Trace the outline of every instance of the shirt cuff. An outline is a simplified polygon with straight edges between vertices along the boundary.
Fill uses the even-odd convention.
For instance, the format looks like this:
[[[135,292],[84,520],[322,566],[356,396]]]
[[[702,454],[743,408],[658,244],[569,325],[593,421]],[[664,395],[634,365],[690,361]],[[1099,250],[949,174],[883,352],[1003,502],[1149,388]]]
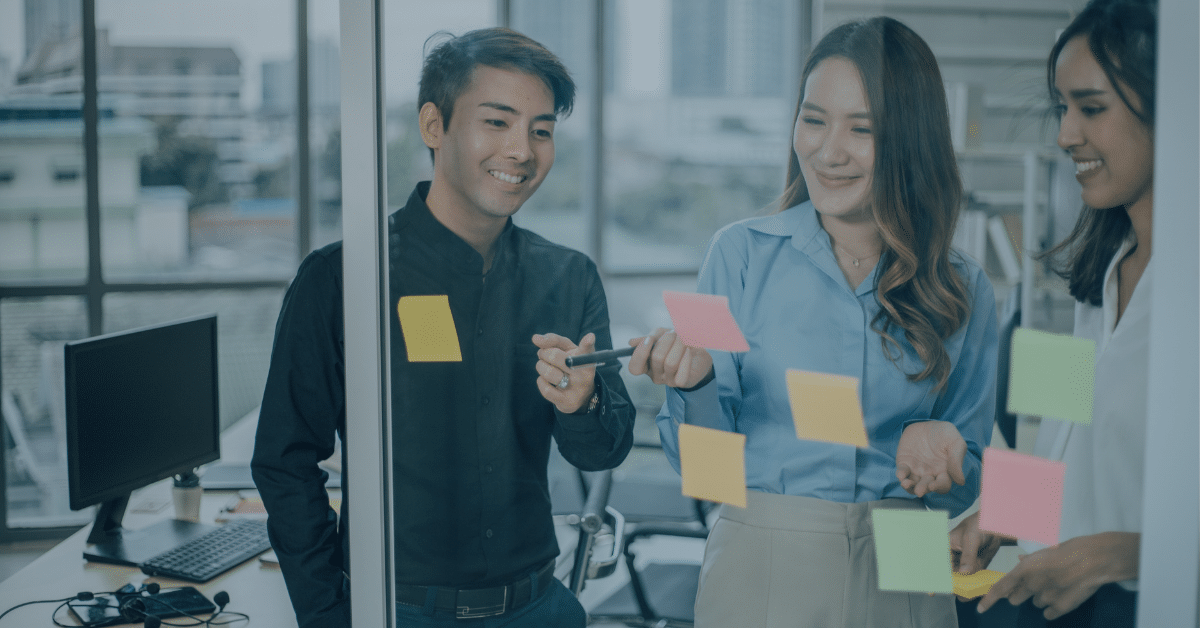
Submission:
[[[604,431],[601,423],[596,420],[605,410],[607,399],[601,379],[597,377],[594,381],[594,395],[599,399],[593,409],[588,412],[588,407],[591,403],[590,396],[578,412],[570,413],[564,413],[555,408],[555,413],[559,421],[566,429],[577,432]]]
[[[701,388],[715,380],[715,367],[710,367],[708,374],[698,383],[696,385],[689,388],[678,388],[676,389],[682,392],[693,392]]]

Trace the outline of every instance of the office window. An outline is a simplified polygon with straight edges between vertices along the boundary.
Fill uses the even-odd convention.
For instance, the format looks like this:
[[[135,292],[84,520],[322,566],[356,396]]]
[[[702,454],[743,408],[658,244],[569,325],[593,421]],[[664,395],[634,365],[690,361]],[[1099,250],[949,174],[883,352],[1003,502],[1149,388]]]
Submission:
[[[115,332],[207,313],[216,313],[218,317],[218,335],[221,426],[225,428],[260,405],[268,369],[276,322],[282,302],[284,289],[272,288],[257,290],[208,290],[137,293],[111,293],[104,297],[104,333]]]
[[[14,76],[16,83],[6,93],[0,88],[0,190],[0,283],[25,283],[41,281],[80,281],[85,276],[86,252],[83,171],[83,127],[79,95],[60,95],[61,80],[49,76],[60,67],[45,61],[26,64]],[[78,66],[79,61],[68,53],[60,65]],[[51,45],[48,38],[42,47]]]
[[[677,272],[698,269],[706,242],[721,225],[768,210],[781,191],[789,145],[795,78],[789,74],[788,43],[798,39],[801,25],[791,4],[773,0],[652,0],[646,1],[612,0],[612,44],[606,48],[606,64],[613,74],[604,94],[604,194],[603,257],[605,268],[613,272]]]
[[[0,301],[0,346],[2,358],[0,409],[3,415],[7,527],[47,526],[81,524],[90,520],[90,512],[72,512],[68,507],[63,374],[63,346],[65,342],[88,336],[84,299],[76,297],[48,297],[44,298],[13,298]]]
[[[170,279],[287,278],[294,271],[297,245],[296,142],[294,0],[187,6],[126,0],[113,0],[96,4],[100,102],[112,104],[112,117],[101,126],[100,143],[104,273],[109,281],[148,278]]]
[[[595,28],[592,20],[581,18],[594,16],[594,0],[513,0],[510,10],[510,26],[541,43],[563,62],[575,82],[576,94],[573,114],[557,122],[555,129],[555,160],[552,170],[537,191],[514,217],[515,223],[553,241],[583,252],[591,252],[590,227],[584,204],[591,196],[584,190],[588,184],[588,153],[594,139],[590,137],[589,118],[594,108],[594,63],[591,44]]]
[[[65,464],[43,442],[58,442],[52,430],[62,415],[50,402],[61,398],[61,344],[67,340],[214,311],[222,318],[222,420],[226,426],[259,404],[281,298],[301,256],[315,244],[340,238],[340,189],[326,189],[322,197],[337,210],[322,230],[297,218],[297,189],[312,190],[318,167],[300,172],[298,138],[303,123],[313,145],[326,146],[338,104],[338,0],[310,0],[311,10],[324,12],[310,36],[326,39],[320,93],[309,98],[323,107],[317,116],[299,112],[294,94],[297,74],[295,0],[246,4],[232,0],[205,5],[169,5],[138,1],[57,0],[51,3],[0,3],[0,22],[24,26],[25,45],[0,28],[0,170],[15,173],[0,195],[0,348],[4,361],[0,397],[5,400],[6,440],[2,458],[7,474],[0,540],[60,535],[90,517],[66,510]],[[95,144],[85,139],[83,57],[97,61]],[[262,82],[262,68],[279,60],[289,65],[291,93],[270,92]],[[95,11],[97,28],[89,45],[80,28],[83,14]],[[89,181],[84,152],[97,155],[98,178]],[[224,204],[226,216],[202,214],[196,212]],[[84,210],[94,202],[89,190],[98,190],[97,214]],[[98,239],[100,248],[92,258],[88,243]],[[51,467],[42,476],[30,460]],[[246,221],[229,217],[242,210]]]

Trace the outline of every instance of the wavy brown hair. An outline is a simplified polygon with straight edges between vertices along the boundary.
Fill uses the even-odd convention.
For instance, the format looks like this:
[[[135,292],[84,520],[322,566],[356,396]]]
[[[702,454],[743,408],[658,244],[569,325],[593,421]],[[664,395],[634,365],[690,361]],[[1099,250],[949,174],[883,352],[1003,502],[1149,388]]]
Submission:
[[[951,138],[945,89],[936,60],[927,44],[906,25],[889,17],[877,17],[844,24],[827,33],[809,54],[801,78],[802,89],[793,120],[797,120],[804,97],[803,88],[810,74],[823,61],[834,56],[852,61],[860,73],[870,110],[875,152],[869,207],[884,242],[874,289],[881,308],[870,324],[880,336],[885,353],[896,365],[903,353],[893,334],[893,325],[899,327],[924,364],[923,371],[907,374],[911,382],[933,378],[939,391],[950,377],[951,362],[943,342],[965,324],[971,312],[966,282],[952,267],[950,245],[964,195]],[[810,199],[795,150],[790,155],[785,190],[780,200],[779,212]]]
[[[1062,33],[1052,49],[1047,62],[1048,88],[1052,102],[1058,102],[1055,86],[1057,61],[1065,44],[1075,37],[1085,37],[1090,50],[1124,104],[1150,131],[1154,129],[1155,103],[1157,2],[1153,0],[1092,0]],[[1113,256],[1133,228],[1125,208],[1091,208],[1085,205],[1072,232],[1066,239],[1049,250],[1036,256],[1040,260],[1049,260],[1054,271],[1068,282],[1069,293],[1078,301],[1098,307],[1102,302],[1104,276]],[[1132,92],[1141,107],[1136,107],[1127,90]]]

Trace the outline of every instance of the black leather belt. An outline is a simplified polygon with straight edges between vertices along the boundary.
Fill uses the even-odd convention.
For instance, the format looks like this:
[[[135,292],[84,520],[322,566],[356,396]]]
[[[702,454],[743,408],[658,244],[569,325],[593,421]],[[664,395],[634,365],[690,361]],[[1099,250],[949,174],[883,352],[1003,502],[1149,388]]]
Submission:
[[[539,596],[549,585],[553,576],[554,560],[552,559],[536,571],[537,591],[532,590],[533,576],[526,577],[509,584],[481,589],[457,589],[441,587],[433,587],[436,591],[436,600],[435,605],[438,610],[451,611],[460,619],[496,616],[520,607]],[[396,589],[396,602],[412,606],[424,607],[430,587],[404,584],[397,584]]]

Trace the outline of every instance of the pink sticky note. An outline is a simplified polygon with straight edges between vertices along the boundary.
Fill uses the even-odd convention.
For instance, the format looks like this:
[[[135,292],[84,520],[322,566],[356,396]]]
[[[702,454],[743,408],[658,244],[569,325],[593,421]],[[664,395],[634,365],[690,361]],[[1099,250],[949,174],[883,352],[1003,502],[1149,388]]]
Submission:
[[[689,346],[710,349],[735,352],[749,352],[749,347],[730,311],[727,297],[723,296],[669,291],[664,291],[663,297],[677,335]]]
[[[983,453],[979,524],[980,529],[1050,545],[1058,544],[1066,464],[1008,450],[989,447]]]

